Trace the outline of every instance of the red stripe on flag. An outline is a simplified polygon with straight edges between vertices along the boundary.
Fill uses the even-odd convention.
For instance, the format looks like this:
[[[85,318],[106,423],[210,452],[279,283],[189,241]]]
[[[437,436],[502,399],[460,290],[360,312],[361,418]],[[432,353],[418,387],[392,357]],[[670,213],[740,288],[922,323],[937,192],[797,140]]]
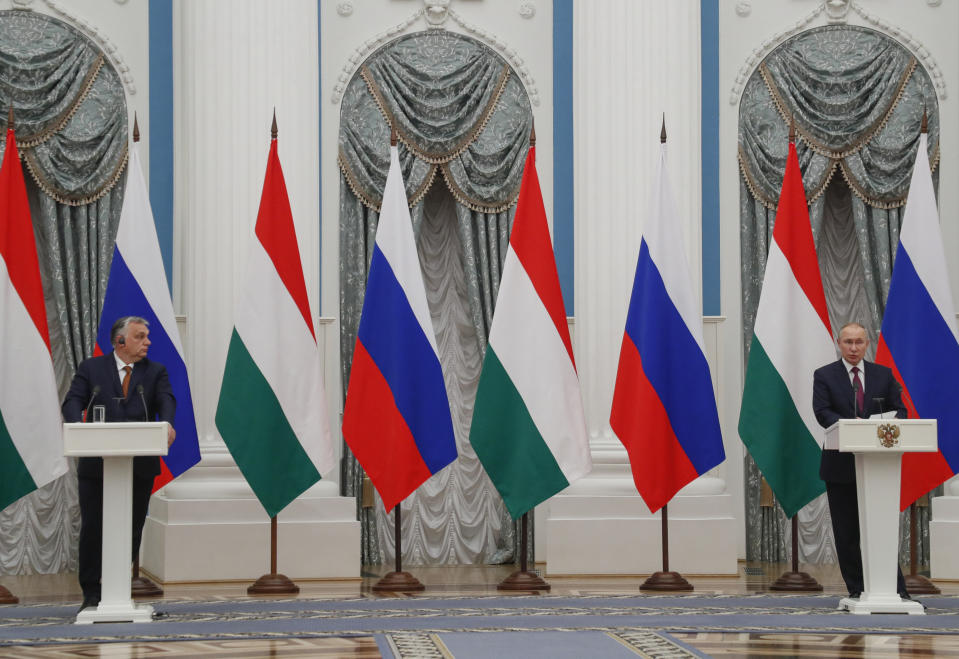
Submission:
[[[552,247],[544,204],[535,165],[535,147],[530,147],[526,161],[510,239],[510,244],[551,318],[566,348],[575,369],[575,363],[554,253]]]
[[[161,457],[160,461],[161,467],[161,473],[155,477],[154,483],[152,488],[151,493],[155,493],[161,488],[173,480],[174,478],[167,466],[165,460]]]
[[[614,393],[610,422],[613,430],[627,450],[635,485],[651,512],[655,512],[668,503],[681,488],[696,478],[698,474],[679,442],[672,427],[665,409],[654,388],[647,378],[643,369],[641,355],[628,335],[624,335]]]
[[[774,225],[773,237],[786,258],[797,281],[831,335],[831,328],[808,211],[795,144],[790,142],[789,150],[780,198]]]
[[[905,510],[914,502],[954,475],[952,470],[941,451],[936,452],[910,453],[903,454],[901,469],[900,498],[900,511]],[[908,390],[903,383],[903,380],[889,349],[881,334],[877,343],[876,362],[890,368],[902,389],[901,396],[908,413],[908,418],[920,418]]]
[[[43,291],[35,240],[21,163],[19,159],[14,130],[8,128],[6,147],[0,171],[0,256],[4,261],[13,287],[17,292],[49,352],[51,351]]]
[[[298,308],[315,341],[315,334],[311,317],[308,298],[288,194],[278,155],[277,141],[274,137],[271,144],[263,190],[255,228],[255,233],[269,256],[280,277]]]
[[[388,512],[432,475],[422,458],[409,427],[397,408],[393,395],[386,380],[361,342],[357,340],[352,363],[342,427],[344,438],[379,493]]]

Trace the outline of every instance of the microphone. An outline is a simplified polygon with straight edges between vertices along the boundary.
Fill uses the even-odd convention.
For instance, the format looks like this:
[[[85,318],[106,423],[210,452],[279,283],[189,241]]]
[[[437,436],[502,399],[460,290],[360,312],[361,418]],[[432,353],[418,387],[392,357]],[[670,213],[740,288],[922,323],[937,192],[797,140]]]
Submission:
[[[94,385],[90,398],[84,412],[83,417],[83,421],[89,418],[90,407],[101,390],[100,385]]]
[[[117,339],[117,341],[118,345],[125,346],[125,338],[123,335],[119,335]]]
[[[881,414],[885,413],[884,407],[885,397],[875,397],[872,399],[878,406]]]
[[[144,388],[142,384],[138,384],[136,389],[141,399],[144,409],[144,421],[149,421],[147,406],[145,399],[144,392]]]

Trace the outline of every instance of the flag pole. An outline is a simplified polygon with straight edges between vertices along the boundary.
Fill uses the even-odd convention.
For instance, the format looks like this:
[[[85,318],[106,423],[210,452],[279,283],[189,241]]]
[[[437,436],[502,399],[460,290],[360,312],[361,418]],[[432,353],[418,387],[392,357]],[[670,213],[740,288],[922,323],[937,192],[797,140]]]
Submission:
[[[394,534],[395,554],[394,571],[388,573],[372,586],[373,592],[393,592],[424,591],[426,586],[410,573],[402,570],[402,555],[401,506],[402,502],[398,502],[394,508]],[[390,147],[397,147],[398,139],[395,126],[391,125],[390,142]]]
[[[14,604],[19,602],[19,599],[15,596],[7,589],[4,586],[0,585],[0,604]],[[14,125],[14,114],[12,102],[9,107],[8,118],[8,128],[12,128]]]
[[[918,574],[917,509],[917,505],[914,501],[910,506],[910,573],[905,576],[905,580],[906,590],[911,594],[940,594],[941,590],[936,586],[927,578],[922,575]]]
[[[271,554],[270,573],[263,575],[252,585],[247,588],[248,594],[294,594],[299,592],[299,587],[285,575],[277,572],[277,531],[278,527],[276,515],[270,517],[271,525]],[[278,129],[274,107],[271,129],[271,140],[276,140],[278,136]]]
[[[640,587],[640,591],[661,591],[686,592],[693,591],[694,587],[678,572],[670,571],[669,567],[668,544],[668,504],[664,504],[661,510],[661,526],[663,569],[656,572],[646,579]]]
[[[401,502],[396,504],[394,512],[395,569],[382,577],[371,589],[375,592],[416,592],[425,590],[425,585],[410,573],[402,570],[402,544],[401,521]],[[390,143],[395,146],[395,130]]]
[[[508,591],[551,590],[551,585],[534,572],[528,570],[528,511],[521,516],[521,537],[520,560],[520,569],[515,571],[498,584],[497,589]],[[536,145],[535,124],[531,126],[529,145],[531,150]]]
[[[19,599],[11,593],[8,589],[1,585],[0,586],[0,604],[15,604],[19,603]]]
[[[522,514],[521,525],[520,569],[512,573],[497,586],[497,590],[516,591],[543,590],[551,590],[551,585],[534,572],[528,570],[528,512]]]
[[[649,576],[640,587],[640,591],[694,591],[693,587],[679,572],[669,571],[668,536],[668,504],[664,504],[661,509],[661,544],[663,568]],[[667,140],[667,134],[665,124],[665,114],[663,116],[660,138],[661,144],[665,144]]]
[[[277,573],[277,516],[271,516],[271,558],[270,573],[263,575],[252,585],[248,587],[247,591],[249,595],[268,594],[294,594],[299,592],[300,588],[284,574]]]
[[[154,582],[140,573],[140,567],[139,556],[134,558],[132,570],[131,583],[131,596],[134,598],[155,597],[163,595],[163,590]],[[133,138],[133,142],[137,144],[140,140],[137,113],[134,113]]]

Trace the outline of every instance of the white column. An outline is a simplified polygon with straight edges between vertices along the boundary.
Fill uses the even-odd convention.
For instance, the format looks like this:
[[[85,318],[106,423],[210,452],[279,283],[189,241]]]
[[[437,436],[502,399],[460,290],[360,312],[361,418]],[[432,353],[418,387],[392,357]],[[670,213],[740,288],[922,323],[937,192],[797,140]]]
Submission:
[[[263,0],[211,0],[174,3],[174,64],[175,216],[174,285],[176,305],[185,313],[185,345],[203,461],[154,497],[144,534],[143,567],[163,581],[257,578],[269,569],[269,519],[246,484],[216,430],[214,419],[233,321],[234,300],[243,275],[262,190],[274,108],[279,128],[279,148],[314,318],[319,307],[319,128],[317,3],[312,0],[290,0],[280,3]],[[279,515],[279,570],[293,578],[359,577],[360,540],[353,499],[339,497],[336,469]],[[318,340],[336,343],[335,323],[317,321]],[[327,380],[337,377],[335,363],[327,366]],[[323,561],[315,558],[322,546]],[[284,329],[276,327],[279,342]]]
[[[932,511],[930,525],[930,567],[932,579],[959,579],[959,558],[955,550],[959,543],[959,475],[945,482],[943,496],[931,498]]]
[[[661,569],[659,515],[652,516],[635,491],[625,450],[609,428],[609,413],[629,298],[659,152],[660,130],[664,114],[668,136],[668,164],[685,235],[692,280],[701,298],[700,7],[694,0],[635,3],[629,0],[611,0],[602,3],[580,2],[574,3],[575,230],[576,354],[591,441],[595,472],[550,501],[546,551],[549,574],[595,572],[597,564],[615,572],[642,573]],[[706,476],[691,484],[669,505],[671,569],[692,573],[723,573],[737,570],[734,514],[720,465],[717,476]],[[703,545],[693,541],[705,533],[713,534],[715,552],[683,551]],[[706,341],[714,347],[719,323],[710,323]],[[715,351],[710,356],[715,382]]]

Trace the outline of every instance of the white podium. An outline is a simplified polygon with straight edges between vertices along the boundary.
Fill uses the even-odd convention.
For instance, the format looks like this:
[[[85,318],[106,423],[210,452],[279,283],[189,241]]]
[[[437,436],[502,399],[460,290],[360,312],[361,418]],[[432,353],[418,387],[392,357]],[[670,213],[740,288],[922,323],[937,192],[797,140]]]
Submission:
[[[166,455],[168,450],[167,438],[169,425],[165,422],[121,422],[117,423],[64,423],[64,454],[69,457],[103,457],[103,520],[101,598],[99,606],[86,608],[77,615],[76,624],[88,624],[96,622],[148,622],[152,620],[153,608],[148,605],[135,605],[131,597],[132,517],[132,461],[135,456]]]
[[[937,450],[937,421],[933,419],[843,419],[826,430],[825,448],[855,453],[860,539],[864,578],[864,590],[859,599],[843,598],[839,607],[855,614],[892,613],[925,614],[921,603],[903,599],[897,594],[896,580],[898,557],[898,521],[902,454],[906,452],[929,452]]]

